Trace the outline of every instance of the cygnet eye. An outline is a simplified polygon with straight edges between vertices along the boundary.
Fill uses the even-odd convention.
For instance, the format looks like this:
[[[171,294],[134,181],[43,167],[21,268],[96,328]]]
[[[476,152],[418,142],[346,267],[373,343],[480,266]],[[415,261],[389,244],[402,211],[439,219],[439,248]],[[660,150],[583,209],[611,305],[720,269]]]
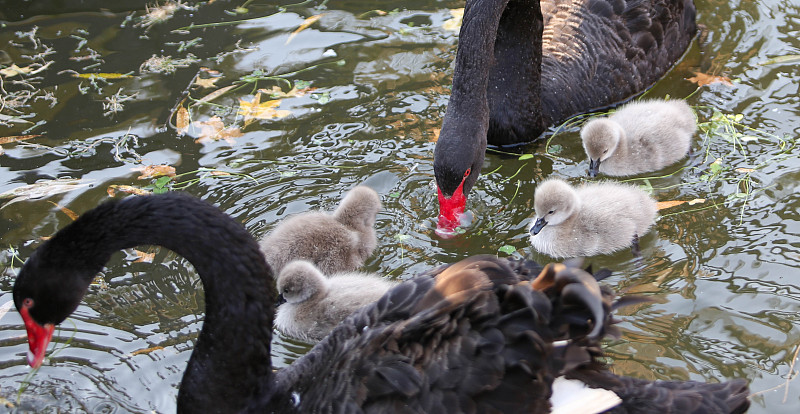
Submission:
[[[608,151],[608,149],[607,149],[603,151],[603,154],[606,154]]]
[[[289,291],[290,291],[288,287],[285,287],[283,290],[284,293],[289,293]]]
[[[556,211],[552,210],[551,210],[547,213],[550,214],[552,214]]]

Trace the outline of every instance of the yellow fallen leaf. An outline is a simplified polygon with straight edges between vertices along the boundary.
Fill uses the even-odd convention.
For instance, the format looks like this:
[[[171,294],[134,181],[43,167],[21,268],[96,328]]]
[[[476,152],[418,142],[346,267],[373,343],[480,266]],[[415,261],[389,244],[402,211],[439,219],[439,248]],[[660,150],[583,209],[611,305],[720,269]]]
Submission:
[[[274,108],[280,105],[281,100],[272,100],[261,103],[260,101],[261,93],[259,92],[254,97],[252,101],[247,101],[243,99],[239,99],[240,106],[237,114],[244,116],[244,127],[247,127],[249,124],[258,119],[267,120],[275,118],[281,118],[290,115],[292,112],[285,110],[276,110]]]
[[[200,78],[198,77],[195,81],[195,85],[205,88],[211,88],[215,87],[215,83],[220,79],[222,79],[218,77],[216,78]]]
[[[670,201],[665,201],[657,202],[657,210],[661,210],[669,208],[683,204],[687,202],[688,201],[682,200],[674,200]]]
[[[114,197],[117,191],[130,194],[141,195],[148,195],[153,194],[149,191],[141,188],[128,185],[110,185],[107,189],[107,193],[110,197]]]
[[[141,251],[134,249],[134,251],[138,257],[134,262],[139,262],[152,263],[153,260],[155,255],[155,252],[149,252],[151,253]]]
[[[40,134],[34,134],[30,135],[10,136],[3,137],[0,137],[0,145],[15,142],[26,140],[33,138],[43,136]]]
[[[316,87],[310,87],[299,89],[293,88],[288,92],[284,93],[282,89],[278,86],[274,86],[270,89],[260,89],[257,91],[266,94],[273,98],[280,98],[301,97],[308,93],[313,91],[317,89]]]
[[[162,350],[165,348],[161,346],[156,346],[148,348],[147,348],[134,351],[130,355],[133,356],[141,354],[148,354],[154,351],[158,350]]]
[[[463,20],[464,8],[460,8],[458,9],[451,9],[450,11],[452,18],[446,21],[442,25],[443,29],[450,31],[459,31]]]
[[[728,77],[707,74],[700,72],[694,72],[695,76],[687,79],[691,82],[695,83],[699,86],[703,86],[714,83],[722,83],[728,86],[734,86]]]
[[[233,143],[233,139],[242,135],[241,130],[236,127],[230,127],[226,128],[220,117],[214,116],[209,121],[195,122],[201,129],[200,137],[195,142],[213,141],[225,139],[228,143]]]
[[[297,34],[306,29],[321,18],[326,13],[321,13],[323,14],[316,15],[306,18],[296,30],[292,32],[285,43],[288,45]]]
[[[697,198],[687,202],[690,205],[701,204],[705,202],[706,200],[702,198]]]
[[[130,78],[133,76],[128,74],[116,73],[78,73],[73,75],[73,77],[87,79],[93,79],[97,78],[108,79],[117,79]]]
[[[179,135],[184,135],[188,130],[190,123],[190,116],[187,108],[181,105],[178,110],[176,116],[176,129]]]
[[[231,89],[237,86],[238,85],[230,85],[225,87],[224,87],[214,91],[203,97],[198,100],[198,104],[199,103],[209,102],[217,98],[225,93]]]
[[[133,168],[133,170],[142,172],[142,176],[136,177],[141,180],[155,178],[155,177],[164,176],[174,177],[176,175],[176,171],[174,167],[167,165],[148,165],[148,166]]]
[[[34,70],[29,66],[22,68],[19,67],[15,64],[10,65],[12,66],[0,70],[0,75],[8,78],[13,77],[17,75],[24,74],[29,74]]]
[[[751,173],[755,171],[755,169],[749,168],[736,168],[735,171],[741,173]]]
[[[66,215],[74,221],[80,216],[70,209],[63,206],[55,202],[49,200],[47,201],[57,207]]]

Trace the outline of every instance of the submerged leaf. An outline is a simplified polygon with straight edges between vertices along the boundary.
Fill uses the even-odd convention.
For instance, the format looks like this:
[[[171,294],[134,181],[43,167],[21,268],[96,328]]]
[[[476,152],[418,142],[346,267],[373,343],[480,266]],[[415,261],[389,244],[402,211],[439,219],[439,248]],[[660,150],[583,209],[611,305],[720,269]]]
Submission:
[[[760,63],[758,65],[764,66],[765,65],[779,64],[788,63],[795,63],[800,62],[800,55],[786,55],[782,56],[776,57]]]
[[[296,30],[292,32],[285,43],[287,46],[297,34],[306,29],[321,18],[326,13],[321,13],[323,14],[316,15],[306,18]]]
[[[728,86],[733,86],[733,84],[728,77],[706,74],[701,72],[694,72],[695,76],[687,79],[691,82],[695,83],[699,86],[703,86],[714,83],[722,83]]]
[[[16,202],[31,199],[37,199],[67,192],[90,185],[94,180],[60,178],[52,180],[41,180],[36,183],[19,187],[0,193],[0,199],[7,198],[13,198],[5,206],[9,205]]]
[[[21,141],[30,139],[42,136],[41,134],[34,134],[30,135],[26,135],[12,136],[0,137],[0,144],[4,144]]]
[[[143,173],[137,178],[141,180],[145,179],[149,179],[162,176],[173,177],[176,175],[176,171],[174,167],[167,165],[149,165],[147,166],[139,167],[132,169]]]
[[[200,78],[198,77],[195,81],[195,85],[205,88],[211,88],[215,87],[215,83],[220,79],[222,79],[220,77],[212,78]]]
[[[117,191],[130,194],[141,195],[148,195],[153,194],[149,191],[141,188],[128,185],[110,185],[107,189],[107,193],[110,197],[114,197]]]
[[[201,127],[201,132],[199,138],[195,141],[197,142],[222,140],[223,139],[231,143],[233,142],[233,138],[240,137],[242,134],[240,129],[234,126],[226,128],[221,118],[216,116],[207,121],[197,122],[195,123]]]
[[[190,116],[187,108],[181,105],[178,110],[176,116],[176,129],[179,135],[184,135],[188,130],[190,123]]]
[[[237,86],[238,85],[230,85],[225,87],[224,87],[212,92],[205,96],[201,98],[196,102],[200,103],[209,102],[217,98],[225,93],[231,89]]]
[[[78,219],[79,215],[70,209],[63,206],[55,202],[51,201],[48,200],[48,202],[59,208],[62,212],[74,221]]]

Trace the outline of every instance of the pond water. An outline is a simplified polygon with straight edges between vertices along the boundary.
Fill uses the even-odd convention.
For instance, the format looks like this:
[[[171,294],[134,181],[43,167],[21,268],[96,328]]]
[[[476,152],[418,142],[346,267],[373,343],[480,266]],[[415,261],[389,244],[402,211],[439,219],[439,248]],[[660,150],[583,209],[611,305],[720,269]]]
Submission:
[[[380,192],[384,206],[378,217],[379,247],[365,268],[402,280],[432,266],[480,253],[524,255],[546,263],[551,259],[531,252],[527,236],[536,184],[551,174],[577,182],[585,178],[587,166],[575,126],[549,131],[544,140],[515,150],[520,154],[490,153],[468,205],[477,217],[464,234],[446,241],[433,234],[437,209],[432,166],[434,144],[448,100],[458,32],[447,23],[460,1],[388,0],[376,11],[374,2],[329,0],[292,4],[217,2],[192,9],[180,7],[164,22],[146,18],[145,2],[129,2],[113,10],[101,1],[3,2],[0,12],[1,63],[30,73],[4,77],[0,136],[26,136],[0,145],[0,194],[21,187],[29,192],[0,200],[0,305],[8,301],[17,269],[43,239],[110,196],[124,197],[123,186],[181,189],[215,203],[260,237],[286,216],[311,209],[332,209],[347,189],[364,182]],[[642,259],[635,259],[629,251],[588,260],[616,273],[605,281],[619,290],[652,296],[656,303],[621,310],[623,337],[607,344],[614,372],[643,378],[714,381],[746,377],[753,393],[751,413],[800,413],[800,383],[793,382],[800,330],[800,158],[795,147],[800,129],[800,65],[800,5],[788,0],[739,1],[697,0],[698,21],[706,27],[679,65],[646,94],[650,97],[688,97],[706,131],[699,133],[691,159],[635,182],[649,188],[659,201],[704,199],[664,209],[654,231],[641,240]],[[144,247],[115,255],[76,312],[55,334],[56,354],[31,378],[25,359],[27,344],[21,318],[12,310],[0,318],[0,395],[23,412],[173,412],[179,382],[203,319],[203,293],[191,264],[164,249]],[[273,348],[275,364],[284,367],[309,347],[278,335]],[[142,166],[170,164],[178,175],[173,182],[151,178],[140,179]],[[260,103],[281,99],[254,112],[239,114],[240,99],[252,103],[259,88],[274,92],[277,85],[286,96],[259,95]],[[688,80],[696,72],[730,79],[700,87]],[[178,107],[188,108],[192,122],[183,136],[174,129],[186,123],[173,115]],[[192,86],[196,77],[216,80],[214,85]],[[311,16],[321,16],[307,28],[292,35]],[[90,79],[85,73],[123,74]],[[235,84],[213,100],[208,94]]]

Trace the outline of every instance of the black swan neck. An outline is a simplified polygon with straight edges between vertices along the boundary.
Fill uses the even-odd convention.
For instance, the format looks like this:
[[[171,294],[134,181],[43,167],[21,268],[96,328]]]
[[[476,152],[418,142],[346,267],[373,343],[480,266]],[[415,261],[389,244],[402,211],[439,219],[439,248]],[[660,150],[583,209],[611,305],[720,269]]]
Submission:
[[[240,412],[256,398],[263,400],[270,392],[272,376],[270,353],[271,332],[276,294],[271,270],[261,254],[257,243],[244,228],[213,206],[187,195],[173,193],[164,195],[136,197],[104,204],[85,214],[50,240],[47,247],[38,250],[40,262],[73,270],[70,274],[81,274],[86,287],[115,251],[144,244],[164,246],[192,262],[203,283],[205,292],[206,312],[204,323],[183,378],[178,398],[178,412]]]

